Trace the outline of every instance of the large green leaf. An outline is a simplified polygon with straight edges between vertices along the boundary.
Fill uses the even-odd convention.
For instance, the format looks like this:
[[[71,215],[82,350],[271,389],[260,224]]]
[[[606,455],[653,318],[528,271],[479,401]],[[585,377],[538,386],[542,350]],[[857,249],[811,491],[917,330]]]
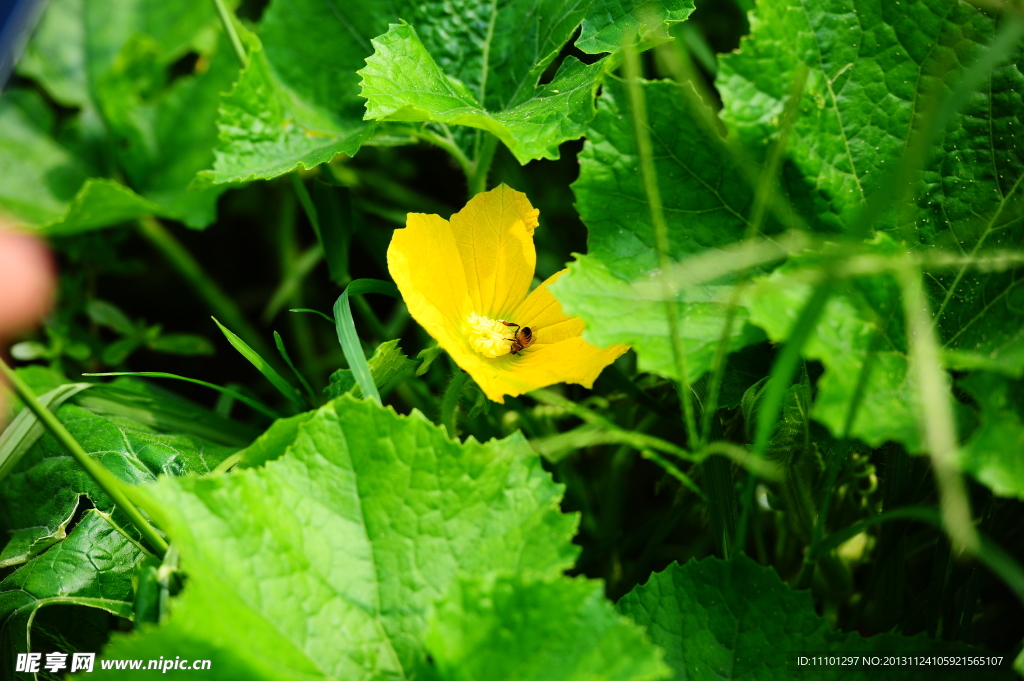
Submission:
[[[219,141],[216,147],[212,178],[217,183],[273,178],[299,168],[312,168],[341,154],[354,154],[373,132],[372,124],[363,123],[352,109],[354,104],[345,100],[343,86],[336,91],[326,83],[345,80],[336,63],[325,65],[317,62],[327,54],[321,53],[310,67],[317,69],[323,100],[308,102],[290,88],[286,77],[276,73],[259,41],[254,37],[248,37],[250,63],[230,93],[223,98],[218,121]],[[290,8],[287,13],[296,12],[288,18],[294,21],[307,16],[303,11],[307,2]],[[274,3],[268,11],[267,25],[274,26],[272,18],[282,14],[273,10],[281,3]],[[290,46],[299,50],[307,41],[289,41]],[[310,19],[322,29],[329,25]],[[317,7],[327,10],[327,4],[317,2]],[[340,36],[344,29],[336,27]]]
[[[15,654],[33,650],[33,623],[42,608],[49,606],[75,606],[102,610],[132,620],[132,575],[136,565],[144,554],[136,544],[128,540],[123,532],[135,534],[132,526],[121,523],[115,527],[113,519],[97,510],[88,510],[66,539],[30,561],[0,582],[0,661],[10,670],[14,669]],[[107,635],[106,627],[99,634]]]
[[[863,639],[859,634],[831,631],[827,621],[815,614],[810,591],[792,591],[770,567],[761,566],[742,554],[726,562],[715,558],[672,565],[622,597],[617,609],[647,628],[654,642],[664,649],[676,681],[719,681],[727,679],[757,679],[762,680],[804,678],[827,679],[934,679],[936,671],[932,666],[869,667],[860,662],[865,655],[964,654],[968,648],[949,641],[935,641],[921,635],[907,638],[887,633]],[[801,667],[796,664],[797,655],[850,655],[858,665]],[[1009,665],[997,670],[986,669],[986,678],[1014,678]]]
[[[213,479],[162,479],[156,485],[132,488],[133,496],[169,534],[189,575],[188,586],[161,628],[117,639],[104,654],[111,657],[185,656],[212,660],[211,678],[237,679],[320,678],[368,679],[405,678],[426,658],[423,643],[430,604],[447,593],[458,573],[480,577],[499,569],[552,578],[572,563],[577,551],[569,542],[577,520],[558,511],[561,493],[521,435],[481,444],[471,439],[460,445],[419,414],[400,418],[391,409],[345,396],[312,413],[280,422],[259,442],[265,466]]]
[[[415,27],[428,57],[416,69],[435,67],[466,85],[480,110],[494,114],[511,110],[533,98],[541,100],[500,122],[494,115],[479,116],[488,127],[506,132],[511,127],[528,138],[557,131],[549,110],[551,104],[579,106],[590,86],[578,82],[588,74],[578,67],[563,73],[564,94],[537,87],[539,79],[580,24],[586,20],[580,48],[591,53],[612,51],[614,42],[637,30],[643,47],[666,35],[665,25],[683,20],[693,10],[690,0],[583,0],[517,0],[500,4],[477,0],[371,3],[324,3],[316,0],[272,1],[265,13],[259,31],[261,46],[252,42],[251,64],[232,94],[224,100],[219,123],[221,135],[213,177],[218,182],[274,177],[298,167],[310,167],[341,154],[353,154],[374,132],[374,122],[364,120],[364,100],[360,98],[357,72],[374,52],[371,40],[389,30],[388,25],[402,20]],[[571,119],[558,134],[579,136],[583,131]],[[537,153],[551,154],[552,139],[532,142]],[[540,116],[549,118],[547,127],[538,125]],[[574,111],[573,118],[579,120],[587,111]],[[450,119],[439,113],[433,120]]]
[[[992,40],[998,24],[990,14],[970,4],[946,0],[894,3],[860,0],[808,4],[798,0],[759,1],[750,33],[736,53],[723,57],[717,83],[723,99],[722,118],[730,133],[759,156],[779,136],[783,110],[801,62],[809,72],[795,121],[787,139],[782,188],[816,231],[847,231],[859,210],[892,178],[916,126],[920,129]],[[1020,189],[1024,164],[1017,150],[1024,83],[1020,46],[982,82],[942,132],[908,204],[885,211],[872,226],[911,247],[984,257],[990,249],[1019,249],[1024,243]],[[839,436],[853,403],[860,404],[851,433],[875,445],[892,438],[915,450],[921,447],[915,421],[918,391],[909,379],[895,279],[876,274],[843,282],[819,321],[803,355],[823,361],[827,369],[819,385],[813,414]],[[947,366],[960,369],[985,369],[1017,377],[1024,375],[1024,290],[1019,284],[1021,271],[980,271],[966,265],[926,273],[926,281]],[[759,281],[750,300],[752,318],[775,341],[785,340],[809,289],[795,269]],[[900,249],[892,244],[885,252],[897,255]],[[866,360],[870,374],[860,381]]]
[[[451,681],[548,681],[602,681],[649,680],[666,678],[671,672],[662,661],[661,652],[650,645],[640,628],[622,618],[605,598],[600,582],[562,577],[552,581],[533,581],[519,576],[459,581],[445,600],[432,613],[425,644],[432,659],[420,669],[417,678]]]
[[[134,1],[111,5],[93,0],[61,0],[52,4],[29,48],[24,74],[34,78],[58,101],[82,108],[79,118],[97,122],[88,130],[72,126],[59,132],[63,144],[56,142],[38,115],[21,116],[6,101],[0,114],[0,168],[6,177],[17,179],[0,190],[0,207],[19,223],[40,227],[50,234],[71,234],[155,214],[177,219],[197,228],[213,222],[216,198],[225,189],[194,182],[198,171],[211,167],[217,135],[215,122],[220,93],[230,87],[238,68],[227,42],[210,31],[214,12],[210,3]],[[163,86],[170,66],[191,48],[203,52],[195,73],[176,79],[166,90]],[[91,162],[78,157],[67,146],[89,148]],[[117,158],[121,172],[92,166],[109,164],[109,158]],[[97,176],[108,173],[122,178],[130,185]]]
[[[798,116],[786,144],[791,170],[783,174],[784,189],[820,228],[843,229],[901,159],[915,120],[926,116],[962,77],[962,67],[970,65],[983,53],[996,31],[996,22],[988,13],[968,3],[940,0],[896,4],[865,0],[846,0],[809,6],[797,0],[768,0],[758,4],[751,35],[736,53],[722,57],[717,83],[724,101],[723,118],[731,133],[757,151],[778,135],[781,113],[799,62],[810,70]],[[947,127],[920,181],[917,209],[902,209],[902,223],[896,224],[894,214],[878,223],[913,245],[941,246],[955,252],[1018,248],[1024,243],[1020,188],[1024,166],[1016,147],[1021,130],[1018,114],[1024,104],[1024,54],[1018,46],[1004,65],[998,65]],[[981,365],[1016,376],[1024,375],[1024,306],[1020,305],[1019,273],[980,274],[968,270],[938,273],[929,281],[940,330],[955,365],[967,368]]]
[[[1012,380],[994,373],[978,372],[958,382],[978,403],[981,409],[980,425],[964,444],[959,453],[961,467],[1000,495],[1020,498],[1024,498],[1024,459],[1019,455],[1024,449],[1024,381]]]
[[[487,111],[466,84],[447,75],[433,59],[411,25],[392,25],[388,32],[373,41],[375,51],[359,74],[363,77],[361,95],[367,99],[366,117],[375,120],[414,122],[427,121],[456,124],[482,129],[493,134],[505,144],[521,163],[540,158],[558,159],[558,147],[562,142],[580,137],[593,114],[593,98],[604,71],[604,63],[586,65],[574,58],[567,57],[549,84],[520,89],[507,108]]]
[[[225,39],[216,51],[206,57],[202,70],[177,79],[167,89],[152,91],[162,83],[165,71],[160,61],[160,47],[156,40],[144,34],[138,34],[127,41],[110,68],[95,85],[99,106],[110,131],[119,163],[133,188],[158,205],[161,214],[178,219],[191,227],[203,227],[214,222],[216,199],[226,188],[195,182],[198,173],[212,166],[217,135],[216,119],[221,93],[229,90],[238,73],[237,61]]]
[[[0,518],[12,536],[0,555],[0,565],[9,566],[22,563],[65,537],[66,528],[73,518],[81,495],[86,496],[96,508],[109,512],[113,506],[110,500],[57,441],[48,432],[27,452],[13,472],[0,483]],[[126,418],[101,416],[74,404],[65,404],[55,413],[89,455],[98,460],[119,479],[132,484],[152,481],[160,474],[176,476],[192,473],[207,473],[235,450],[214,444],[193,436],[161,433],[141,423]]]
[[[588,254],[579,258],[551,288],[567,312],[587,321],[586,339],[600,346],[621,343],[634,346],[641,369],[677,378],[666,307],[658,290],[651,291],[650,278],[659,263],[647,195],[638,168],[639,160],[625,83],[609,78],[598,101],[598,112],[588,130],[588,139],[580,156],[580,178],[573,186],[579,212],[588,228]],[[723,157],[721,147],[704,132],[685,105],[679,86],[668,82],[644,82],[642,87],[650,117],[649,126],[660,193],[663,198],[669,239],[669,255],[673,260],[742,239],[754,196],[736,164]],[[732,290],[728,285],[681,287],[676,299],[689,379],[694,380],[709,369],[726,322]],[[730,336],[730,350],[764,339],[762,333],[747,323],[747,310],[738,307]]]
[[[574,45],[583,51],[592,54],[615,52],[628,43],[639,49],[643,49],[672,39],[669,33],[669,27],[688,18],[695,8],[692,0],[594,0],[582,24],[581,33]]]

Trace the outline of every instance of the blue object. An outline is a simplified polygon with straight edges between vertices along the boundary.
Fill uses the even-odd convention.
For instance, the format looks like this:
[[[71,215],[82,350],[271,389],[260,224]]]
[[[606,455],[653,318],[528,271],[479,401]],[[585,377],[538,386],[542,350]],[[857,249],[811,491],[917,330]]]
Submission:
[[[0,91],[5,86],[13,70],[15,64],[20,57],[31,33],[39,19],[46,5],[46,0],[0,0]]]

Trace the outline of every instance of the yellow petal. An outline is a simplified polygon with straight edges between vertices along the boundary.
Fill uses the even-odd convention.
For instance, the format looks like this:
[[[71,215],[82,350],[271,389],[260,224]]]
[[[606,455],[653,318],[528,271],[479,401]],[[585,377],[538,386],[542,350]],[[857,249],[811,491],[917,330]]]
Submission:
[[[450,353],[449,345],[463,343],[458,331],[471,310],[458,248],[449,222],[436,215],[409,213],[406,228],[395,231],[387,254],[389,272],[397,285],[412,316]]]
[[[472,198],[463,209],[451,217],[451,228],[457,244],[465,274],[466,288],[476,314],[498,319],[508,319],[511,313],[526,295],[534,275],[536,256],[532,233],[537,226],[539,211],[534,209],[525,195],[503,184],[492,190],[479,194]]]
[[[567,315],[563,311],[561,305],[550,291],[549,286],[568,270],[562,270],[549,277],[520,304],[512,314],[511,321],[526,327],[530,327],[534,335],[534,345],[550,344],[581,335],[585,326],[581,319]]]

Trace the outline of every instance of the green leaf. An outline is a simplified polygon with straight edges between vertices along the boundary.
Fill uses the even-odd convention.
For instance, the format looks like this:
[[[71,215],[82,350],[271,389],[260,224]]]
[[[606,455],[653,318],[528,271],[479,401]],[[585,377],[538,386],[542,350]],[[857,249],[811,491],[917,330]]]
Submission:
[[[687,19],[694,10],[693,0],[664,0],[660,2],[649,0],[595,0],[582,24],[581,34],[575,43],[576,47],[589,54],[616,52],[628,43],[640,51],[673,39],[668,30],[671,26]]]
[[[277,679],[282,677],[363,679],[408,678],[425,657],[423,641],[430,604],[447,593],[457,575],[482,576],[499,569],[552,578],[572,563],[577,552],[570,542],[577,519],[559,513],[560,492],[520,434],[501,441],[456,443],[418,413],[405,418],[369,402],[343,397],[317,411],[288,420],[293,439],[276,438],[276,457],[261,467],[211,479],[162,479],[156,485],[132,488],[131,494],[171,536],[188,570],[189,583],[162,627],[135,635],[116,637],[104,654],[110,657],[139,657],[184,655],[213,660],[209,679]]]
[[[859,634],[831,631],[828,622],[816,614],[809,591],[792,591],[771,568],[762,566],[742,554],[728,561],[712,558],[670,566],[624,596],[617,605],[618,610],[646,628],[654,642],[666,651],[665,660],[675,673],[671,679],[693,681],[732,679],[775,679],[810,678],[811,670],[795,665],[797,654],[871,655],[876,654],[963,654],[971,649],[951,641],[931,640],[922,634],[908,638],[887,633],[863,639]],[[935,679],[933,667],[874,667],[858,666],[813,667],[813,679]],[[1007,668],[992,671],[992,678],[1012,678],[1012,672]]]
[[[224,100],[219,124],[221,135],[213,177],[218,182],[274,177],[294,169],[312,167],[342,153],[351,155],[372,137],[375,123],[364,120],[364,100],[360,98],[357,72],[374,52],[371,40],[387,31],[389,24],[404,20],[417,27],[422,44],[440,69],[463,83],[487,112],[506,112],[533,98],[535,108],[520,109],[522,119],[486,122],[496,127],[516,128],[520,134],[535,135],[539,126],[528,126],[524,116],[545,116],[553,94],[537,88],[538,81],[583,20],[590,18],[594,30],[612,39],[616,31],[625,31],[639,16],[660,17],[670,24],[688,13],[681,0],[622,3],[562,0],[544,0],[539,3],[460,3],[454,10],[442,1],[340,4],[327,4],[314,0],[272,1],[266,11],[259,30],[263,50],[255,41],[250,43],[251,64],[232,93]],[[415,137],[381,138],[381,142],[410,143]],[[581,136],[573,121],[566,121],[567,134]],[[572,98],[561,98],[561,104],[575,104],[583,95],[579,92]],[[602,51],[604,45],[591,41],[592,51]],[[548,153],[546,146],[535,140],[533,146]],[[655,18],[646,24],[657,33]],[[583,76],[578,67],[573,75]],[[546,128],[556,129],[551,120]]]
[[[810,73],[787,145],[787,171],[782,173],[782,187],[799,209],[822,231],[846,230],[863,204],[892,179],[889,171],[899,164],[916,121],[926,122],[939,101],[962,82],[965,70],[985,54],[998,26],[992,15],[968,3],[905,3],[890,5],[861,0],[848,0],[810,10],[798,0],[767,0],[758,4],[751,32],[736,53],[723,56],[716,84],[723,97],[722,118],[732,135],[759,154],[778,136],[781,116],[799,62],[807,66]],[[1024,104],[1024,48],[1018,45],[1005,63],[998,63],[941,133],[916,186],[916,202],[883,215],[874,228],[888,230],[912,247],[942,248],[955,253],[984,256],[989,249],[1017,249],[1024,245],[1022,186],[1024,162],[1018,153],[1019,112]],[[929,273],[929,292],[948,363],[953,368],[984,368],[1016,377],[1024,376],[1024,288],[1019,287],[1019,272],[979,272],[965,265],[962,269]]]
[[[113,504],[78,464],[50,434],[46,433],[25,454],[16,468],[0,483],[0,521],[12,536],[0,555],[0,567],[20,564],[64,538],[67,526],[74,516],[81,495],[85,495],[97,509],[109,512]],[[192,436],[161,433],[139,422],[123,418],[102,416],[74,404],[63,404],[55,414],[90,455],[101,462],[117,478],[130,484],[154,481],[159,474],[182,475],[189,473],[208,473],[223,459],[235,451]]]
[[[1024,381],[1012,380],[994,373],[983,372],[974,374],[958,382],[978,403],[981,409],[980,424],[959,451],[960,466],[999,495],[1024,499],[1024,464],[1020,456],[1024,442]]]
[[[98,299],[91,299],[86,306],[86,312],[91,320],[97,324],[106,326],[125,336],[134,336],[139,332],[124,312],[111,303]]]
[[[425,644],[433,662],[420,668],[417,677],[450,681],[500,680],[535,681],[554,679],[561,681],[641,681],[667,678],[671,672],[662,661],[661,651],[652,646],[638,627],[619,616],[604,596],[601,582],[564,578],[546,582],[516,576],[476,580],[460,580],[432,614]]]
[[[213,3],[129,1],[112,8],[99,0],[62,0],[51,5],[34,40],[30,43],[25,74],[37,79],[57,101],[82,108],[81,119],[94,121],[95,131],[63,130],[61,137],[69,146],[89,147],[89,155],[99,166],[116,157],[122,173],[105,167],[102,172],[124,178],[130,187],[96,176],[102,174],[48,137],[49,131],[26,132],[23,120],[0,123],[0,171],[19,180],[0,191],[0,204],[23,224],[43,226],[50,235],[73,234],[154,214],[176,219],[196,228],[210,224],[215,216],[215,201],[225,189],[194,182],[198,171],[211,167],[217,134],[215,123],[220,92],[229,89],[238,69],[227,43],[212,33]],[[169,68],[190,49],[201,53],[196,73],[177,78],[169,88],[163,89]]]
[[[89,169],[84,163],[55,141],[31,114],[28,102],[7,91],[0,99],[0,175],[6,179],[0,185],[0,207],[19,224],[36,225],[54,221],[60,218],[88,175]]]
[[[34,79],[60,104],[70,107],[82,107],[88,103],[89,97],[84,53],[85,27],[81,19],[82,9],[86,0],[53,0],[48,6],[17,68],[19,75]]]
[[[580,160],[580,177],[573,186],[580,214],[588,229],[588,253],[569,265],[569,272],[551,286],[566,312],[586,321],[585,339],[601,347],[620,342],[635,347],[640,369],[677,379],[667,312],[659,291],[651,291],[650,278],[658,266],[653,225],[642,179],[625,84],[611,77],[605,82]],[[736,164],[723,157],[720,144],[708,138],[685,105],[678,85],[667,82],[646,82],[641,85],[647,101],[657,177],[664,203],[671,257],[676,259],[741,239],[754,196]],[[681,287],[676,302],[690,381],[709,370],[727,319],[733,289],[725,284]],[[737,307],[728,345],[732,351],[763,339],[761,332],[747,323],[747,311]]]
[[[507,109],[486,110],[467,85],[447,75],[433,59],[411,25],[391,25],[388,32],[372,41],[376,51],[359,74],[363,77],[361,96],[367,99],[366,117],[370,119],[408,122],[427,121],[464,125],[488,131],[500,139],[522,164],[538,158],[558,159],[558,146],[563,142],[581,137],[594,112],[593,97],[604,73],[605,64],[599,62],[589,66],[569,56],[565,59],[549,84],[528,87]]]
[[[418,362],[410,359],[404,355],[396,339],[382,343],[375,349],[373,355],[367,360],[376,387],[381,393],[416,367]],[[331,374],[329,384],[324,390],[324,394],[331,400],[347,393],[357,397],[362,397],[362,391],[349,369],[340,369]]]
[[[135,533],[129,523],[116,524],[113,518],[95,509],[89,509],[67,538],[41,555],[33,559],[0,582],[0,620],[2,627],[0,638],[0,662],[12,670],[16,654],[33,650],[33,623],[42,608],[60,605],[71,605],[102,610],[123,618],[132,619],[132,575],[138,561],[145,555],[137,544],[137,536],[130,540],[122,532]]]
[[[37,442],[44,432],[44,426],[31,410],[22,409],[5,427],[0,436],[0,481],[4,478],[20,460],[23,455]],[[37,401],[43,407],[53,411],[73,396],[93,386],[87,383],[67,383],[38,396]]]
[[[215,52],[204,56],[203,69],[177,79],[166,89],[161,88],[165,70],[161,63],[160,46],[152,36],[138,34],[126,42],[109,69],[95,85],[99,106],[112,137],[112,145],[120,163],[132,186],[160,207],[160,214],[177,219],[192,227],[205,227],[214,221],[217,197],[227,188],[196,181],[196,174],[213,166],[218,133],[215,122],[222,92],[229,90],[238,73],[237,61],[226,39],[219,41]]]
[[[373,125],[362,122],[353,110],[354,102],[346,102],[343,89],[332,102],[329,94],[320,93],[315,96],[324,97],[311,102],[303,100],[292,88],[301,84],[288,81],[289,76],[304,80],[307,86],[327,72],[333,80],[344,79],[334,64],[325,70],[323,62],[332,60],[329,51],[316,53],[315,67],[306,64],[303,69],[286,69],[282,77],[275,72],[258,39],[249,35],[249,66],[220,104],[219,135],[211,177],[214,182],[234,182],[275,177],[299,168],[312,168],[333,159],[340,154],[353,155],[373,132]],[[263,26],[272,27],[282,12],[273,9],[281,3],[273,3],[267,11]],[[303,39],[289,43],[297,49],[308,41],[309,35],[303,30]],[[297,13],[295,18],[311,18],[302,12],[307,6],[288,9]],[[333,45],[337,40],[315,44],[319,47]],[[322,25],[316,32],[322,32],[329,25]]]
[[[637,353],[639,370],[656,373],[669,378],[678,379],[665,303],[641,280],[634,282],[624,281],[614,275],[606,264],[597,258],[583,255],[568,266],[568,272],[550,287],[567,313],[581,318],[587,323],[584,339],[602,348],[615,344],[631,345]],[[686,353],[688,380],[694,381],[710,369],[727,317],[732,286],[706,286],[680,288],[675,302],[680,314],[680,333]],[[729,340],[729,350],[736,350],[764,339],[762,331],[747,322],[748,314],[744,308],[738,307]]]
[[[202,336],[190,334],[163,334],[148,343],[147,347],[155,351],[185,356],[214,355],[214,347],[208,339]]]

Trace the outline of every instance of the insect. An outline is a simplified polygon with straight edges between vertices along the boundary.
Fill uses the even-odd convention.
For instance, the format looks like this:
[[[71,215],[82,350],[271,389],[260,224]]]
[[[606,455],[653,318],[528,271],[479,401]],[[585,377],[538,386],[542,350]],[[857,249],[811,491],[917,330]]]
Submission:
[[[517,324],[501,320],[501,323],[509,327],[517,327],[513,337],[506,339],[512,343],[510,349],[510,354],[515,355],[522,351],[533,343],[535,339],[530,327],[522,327]]]

